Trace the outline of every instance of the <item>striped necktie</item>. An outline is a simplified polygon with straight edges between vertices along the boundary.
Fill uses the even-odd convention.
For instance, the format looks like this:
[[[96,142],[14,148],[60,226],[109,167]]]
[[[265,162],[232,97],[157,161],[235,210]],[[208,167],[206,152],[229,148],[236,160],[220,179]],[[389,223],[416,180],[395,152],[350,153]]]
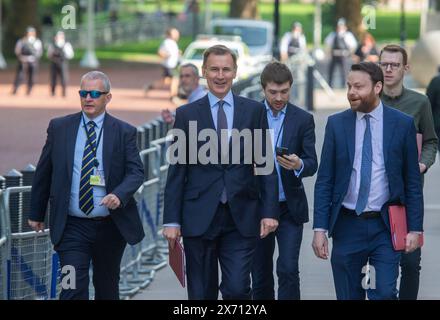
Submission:
[[[218,103],[217,124],[217,132],[219,140],[220,152],[223,152],[221,145],[221,130],[226,130],[228,129],[227,118],[225,112],[223,108],[224,102],[225,101],[221,100]],[[224,204],[227,202],[227,197],[226,188],[225,185],[220,196],[220,202]]]
[[[91,213],[94,208],[93,195],[93,187],[90,183],[90,177],[93,173],[95,163],[96,147],[96,135],[95,128],[96,124],[92,121],[87,122],[88,134],[88,138],[85,145],[84,150],[82,162],[81,173],[80,187],[79,194],[79,206],[81,210],[87,215]]]

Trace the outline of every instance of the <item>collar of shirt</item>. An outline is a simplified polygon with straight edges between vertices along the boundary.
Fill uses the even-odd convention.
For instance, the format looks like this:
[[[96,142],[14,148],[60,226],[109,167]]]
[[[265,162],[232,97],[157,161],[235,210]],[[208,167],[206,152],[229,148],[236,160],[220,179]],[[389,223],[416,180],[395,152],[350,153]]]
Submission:
[[[82,113],[83,117],[86,124],[90,121],[94,121],[96,126],[96,129],[94,130],[99,130],[102,128],[106,112],[105,114],[105,112],[93,119],[93,120],[88,117],[87,116],[83,111]]]
[[[264,100],[264,103],[269,117],[273,119],[275,119],[282,116],[282,115],[285,116],[287,107],[287,103],[278,113],[276,117],[275,115],[274,117],[273,112],[268,103],[267,100]]]
[[[375,120],[378,121],[383,118],[383,106],[382,101],[380,101],[378,106],[372,111],[368,114]],[[356,112],[357,120],[362,120],[366,114],[367,113],[359,112],[360,111]]]
[[[229,91],[223,99],[220,99],[210,92],[208,92],[208,97],[210,105],[211,108],[216,107],[218,102],[221,100],[222,100],[225,102],[224,106],[228,105],[229,106],[233,107],[234,105],[232,92],[230,89]]]

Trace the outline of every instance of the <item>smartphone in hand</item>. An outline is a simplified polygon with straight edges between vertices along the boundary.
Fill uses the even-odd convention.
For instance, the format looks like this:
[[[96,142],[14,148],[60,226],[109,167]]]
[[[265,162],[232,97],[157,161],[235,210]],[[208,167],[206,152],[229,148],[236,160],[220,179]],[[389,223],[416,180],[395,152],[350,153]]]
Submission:
[[[283,155],[287,155],[289,154],[288,149],[289,148],[283,147],[277,147],[276,150],[276,155],[282,157]]]

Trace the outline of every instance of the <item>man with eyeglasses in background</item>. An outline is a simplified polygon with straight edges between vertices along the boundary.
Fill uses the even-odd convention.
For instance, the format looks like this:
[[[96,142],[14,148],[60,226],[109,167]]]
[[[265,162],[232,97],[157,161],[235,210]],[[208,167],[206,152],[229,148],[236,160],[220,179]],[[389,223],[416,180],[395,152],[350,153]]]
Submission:
[[[49,223],[51,239],[55,249],[59,256],[62,270],[66,266],[74,267],[74,281],[61,289],[60,300],[89,300],[89,266],[93,264],[93,282],[95,289],[95,300],[119,300],[119,279],[121,259],[127,243],[133,245],[143,240],[144,232],[133,195],[142,183],[144,178],[142,165],[136,143],[136,128],[106,113],[106,106],[112,99],[110,80],[103,72],[91,71],[83,76],[79,93],[82,111],[74,114],[51,120],[47,130],[47,139],[38,163],[33,181],[31,199],[31,210],[28,224],[37,232],[46,229],[44,224],[48,200],[50,207]],[[72,276],[71,272],[62,276]]]
[[[379,63],[384,75],[384,88],[382,96],[382,101],[386,104],[395,108],[413,117],[417,133],[422,134],[422,140],[421,153],[419,159],[419,167],[423,183],[423,176],[434,162],[436,156],[438,141],[435,131],[432,113],[430,103],[428,97],[415,91],[405,88],[403,84],[405,73],[409,70],[408,57],[406,50],[398,45],[391,44],[384,47],[381,52],[379,58]],[[419,286],[421,251],[420,247],[413,252],[407,254],[403,253],[400,260],[401,272],[401,276],[399,294],[399,299],[404,300],[416,300],[418,294]]]

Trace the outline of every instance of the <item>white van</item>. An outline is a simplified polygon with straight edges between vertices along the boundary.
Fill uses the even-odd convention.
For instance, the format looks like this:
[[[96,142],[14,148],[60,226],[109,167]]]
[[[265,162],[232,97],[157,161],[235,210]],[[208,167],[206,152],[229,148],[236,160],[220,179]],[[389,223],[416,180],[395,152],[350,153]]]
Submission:
[[[218,35],[233,35],[240,36],[243,42],[246,43],[249,48],[251,56],[272,56],[272,51],[274,35],[273,36],[274,28],[273,23],[267,21],[240,19],[214,19],[210,25],[210,33]]]

